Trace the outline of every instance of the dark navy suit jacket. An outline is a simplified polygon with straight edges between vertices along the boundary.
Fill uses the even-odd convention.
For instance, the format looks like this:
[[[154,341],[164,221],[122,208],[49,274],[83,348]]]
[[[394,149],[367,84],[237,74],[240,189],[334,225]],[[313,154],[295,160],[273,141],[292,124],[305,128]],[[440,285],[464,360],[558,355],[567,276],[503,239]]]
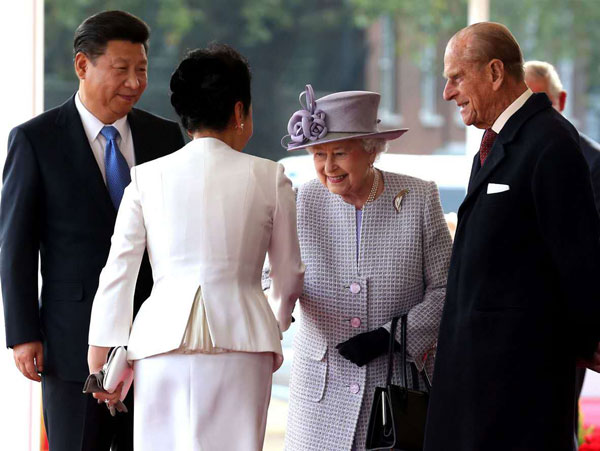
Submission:
[[[580,133],[580,147],[584,157],[589,167],[592,186],[594,193],[597,211],[600,213],[600,144],[587,136]]]
[[[62,105],[48,111],[13,129],[9,135],[8,151],[3,177],[2,200],[0,204],[0,270],[6,329],[7,346],[39,340],[44,343],[45,372],[69,381],[84,381],[88,374],[87,357],[89,318],[99,276],[108,255],[116,214],[72,97]],[[178,124],[134,108],[128,116],[137,165],[182,148],[184,143]],[[153,284],[150,267],[146,258],[139,275],[136,291],[137,306],[148,296]],[[40,303],[38,295],[38,262],[41,262],[42,285]]]

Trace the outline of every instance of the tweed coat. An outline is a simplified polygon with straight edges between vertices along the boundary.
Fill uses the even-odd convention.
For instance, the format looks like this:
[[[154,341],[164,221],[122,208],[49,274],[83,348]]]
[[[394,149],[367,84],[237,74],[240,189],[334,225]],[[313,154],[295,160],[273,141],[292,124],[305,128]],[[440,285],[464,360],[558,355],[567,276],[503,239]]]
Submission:
[[[300,320],[295,339],[290,385],[290,403],[285,450],[304,451],[347,450],[364,449],[368,419],[375,387],[384,385],[387,367],[385,355],[360,368],[340,356],[335,346],[355,335],[389,325],[393,317],[409,312],[407,351],[423,368],[424,357],[428,352],[427,366],[431,367],[445,295],[445,289],[451,249],[451,239],[442,211],[435,183],[383,171],[384,191],[376,200],[363,208],[360,248],[357,252],[355,208],[327,190],[317,179],[300,186],[297,197],[298,227],[302,258],[306,268],[303,292],[299,300]],[[398,213],[394,207],[394,197],[403,189],[408,189]]]

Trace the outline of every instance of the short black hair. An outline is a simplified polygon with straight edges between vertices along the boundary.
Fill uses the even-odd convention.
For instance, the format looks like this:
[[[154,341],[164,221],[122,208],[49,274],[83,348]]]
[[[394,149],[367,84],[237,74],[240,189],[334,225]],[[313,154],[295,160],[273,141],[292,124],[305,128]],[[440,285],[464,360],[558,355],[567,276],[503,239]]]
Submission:
[[[150,28],[146,23],[137,17],[127,12],[118,10],[104,11],[91,16],[84,20],[78,27],[75,32],[74,38],[73,53],[74,58],[79,52],[83,53],[92,61],[103,54],[109,41],[116,40],[121,40],[143,45],[146,52],[148,51],[148,42],[150,34]]]
[[[196,49],[189,52],[172,75],[170,83],[171,97],[171,103],[179,117],[184,128],[189,131],[208,130],[222,131],[227,127],[234,112],[234,106],[240,100],[244,107],[244,114],[248,113],[251,102],[251,73],[247,60],[233,48],[225,44],[214,43],[203,49]]]

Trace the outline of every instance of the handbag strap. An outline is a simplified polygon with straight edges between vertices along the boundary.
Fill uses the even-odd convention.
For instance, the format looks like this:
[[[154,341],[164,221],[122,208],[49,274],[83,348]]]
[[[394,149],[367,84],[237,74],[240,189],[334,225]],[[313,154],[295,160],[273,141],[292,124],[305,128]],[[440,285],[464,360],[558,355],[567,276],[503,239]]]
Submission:
[[[420,390],[419,377],[420,374],[427,392],[431,392],[431,383],[429,378],[425,369],[420,372],[414,362],[410,362],[411,371],[412,373],[413,389]]]
[[[407,338],[407,314],[401,316],[401,380],[402,386],[408,388],[408,381],[406,359],[407,361],[407,344],[406,346]]]
[[[407,387],[406,380],[406,366],[407,362],[406,359],[407,353],[406,349],[407,337],[407,321],[408,313],[402,316],[401,326],[402,346],[402,369],[404,377],[405,378],[402,382],[404,387]],[[419,372],[415,362],[410,362],[412,376],[413,388],[415,390],[420,390],[419,384],[419,380],[418,375],[420,374],[424,382],[427,392],[431,392],[431,384],[425,369]]]
[[[389,342],[388,349],[388,366],[387,371],[386,386],[391,385],[393,373],[393,357],[395,341],[395,336],[399,317],[394,317],[391,322]]]
[[[420,373],[425,384],[425,385],[427,392],[431,392],[432,385],[426,370],[425,371],[425,367]],[[415,367],[416,369],[416,364]]]
[[[393,317],[390,330],[390,336],[388,348],[388,369],[387,373],[386,386],[391,385],[393,373],[393,357],[395,345],[395,339],[398,321],[401,323],[401,350],[400,348],[401,383],[402,387],[408,388],[407,383],[408,378],[407,373],[407,319],[408,315],[406,314],[399,317]],[[414,362],[410,362],[412,377],[413,387],[415,390],[419,390],[418,374],[420,374],[424,382],[427,392],[431,392],[431,383],[425,370],[419,372]]]

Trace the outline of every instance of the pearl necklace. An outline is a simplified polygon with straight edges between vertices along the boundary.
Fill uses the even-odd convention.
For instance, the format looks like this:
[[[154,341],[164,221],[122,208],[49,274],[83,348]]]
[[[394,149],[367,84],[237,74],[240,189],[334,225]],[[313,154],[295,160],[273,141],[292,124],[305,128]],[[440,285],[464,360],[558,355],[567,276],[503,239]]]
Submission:
[[[375,197],[377,193],[379,182],[379,171],[376,169],[374,169],[374,179],[372,187],[368,197],[365,203],[365,205],[374,201]]]

